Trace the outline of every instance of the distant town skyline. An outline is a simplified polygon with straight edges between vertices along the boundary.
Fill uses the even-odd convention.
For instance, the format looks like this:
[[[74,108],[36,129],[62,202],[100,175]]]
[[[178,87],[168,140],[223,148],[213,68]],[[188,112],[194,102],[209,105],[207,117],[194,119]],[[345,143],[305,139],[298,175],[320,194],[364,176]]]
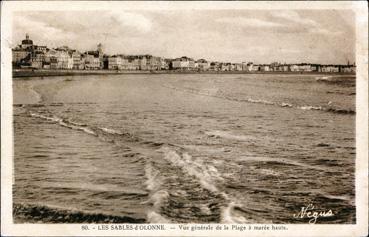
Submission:
[[[219,10],[149,11],[65,11],[21,12],[13,15],[13,36],[12,43],[15,47],[28,33],[35,44],[48,46],[52,48],[65,45],[83,51],[96,49],[97,43],[102,43],[104,51],[108,54],[149,54],[169,58],[188,56],[196,59],[203,58],[213,61],[236,62],[251,61],[257,63],[270,63],[274,61],[284,63],[303,63],[344,64],[355,61],[355,17],[353,12],[348,10]]]

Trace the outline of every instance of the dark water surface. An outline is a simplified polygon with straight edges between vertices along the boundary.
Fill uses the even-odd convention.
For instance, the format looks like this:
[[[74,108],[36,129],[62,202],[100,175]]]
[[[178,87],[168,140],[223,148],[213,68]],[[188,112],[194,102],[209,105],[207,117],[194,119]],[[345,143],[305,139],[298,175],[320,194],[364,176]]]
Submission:
[[[15,222],[63,222],[208,223],[308,223],[309,219],[292,217],[300,212],[302,207],[313,204],[316,210],[325,211],[332,210],[335,216],[318,219],[317,223],[355,223],[355,191],[354,187],[355,147],[355,78],[342,76],[328,80],[317,75],[113,75],[36,78],[28,80],[14,80],[14,159],[15,181],[13,188]]]

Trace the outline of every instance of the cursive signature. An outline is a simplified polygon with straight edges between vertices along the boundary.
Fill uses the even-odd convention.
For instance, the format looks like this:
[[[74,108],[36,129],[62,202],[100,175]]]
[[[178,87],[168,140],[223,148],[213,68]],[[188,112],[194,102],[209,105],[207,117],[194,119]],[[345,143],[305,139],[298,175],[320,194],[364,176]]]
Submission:
[[[302,207],[300,212],[297,214],[293,214],[294,218],[302,218],[300,219],[306,218],[310,218],[309,223],[311,224],[315,224],[318,218],[321,217],[329,217],[334,216],[332,210],[324,211],[315,211],[314,208],[315,208],[313,204],[310,204],[305,207]]]

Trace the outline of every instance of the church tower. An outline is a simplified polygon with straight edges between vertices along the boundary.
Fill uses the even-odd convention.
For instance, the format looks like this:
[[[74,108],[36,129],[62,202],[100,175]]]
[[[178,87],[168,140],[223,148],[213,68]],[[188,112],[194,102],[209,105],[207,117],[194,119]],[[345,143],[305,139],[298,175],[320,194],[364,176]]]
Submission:
[[[26,39],[22,40],[22,41],[21,47],[24,49],[28,48],[33,46],[33,41],[29,39],[29,35],[27,33],[26,35]]]
[[[103,60],[103,52],[102,45],[100,42],[97,46],[97,50],[99,54],[100,66],[101,70],[102,69],[104,65]]]

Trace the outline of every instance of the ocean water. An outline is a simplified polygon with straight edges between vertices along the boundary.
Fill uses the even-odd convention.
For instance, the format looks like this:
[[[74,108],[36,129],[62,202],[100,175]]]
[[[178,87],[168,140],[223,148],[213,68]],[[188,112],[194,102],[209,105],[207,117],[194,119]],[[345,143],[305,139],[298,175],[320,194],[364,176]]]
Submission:
[[[162,75],[107,75],[13,79],[14,102],[14,160],[13,211],[15,223],[110,223],[114,222],[145,223],[308,223],[309,218],[295,218],[302,208],[313,204],[316,211],[332,211],[333,216],[317,218],[317,224],[355,223],[355,76],[285,75],[221,74],[217,75],[193,74]]]

